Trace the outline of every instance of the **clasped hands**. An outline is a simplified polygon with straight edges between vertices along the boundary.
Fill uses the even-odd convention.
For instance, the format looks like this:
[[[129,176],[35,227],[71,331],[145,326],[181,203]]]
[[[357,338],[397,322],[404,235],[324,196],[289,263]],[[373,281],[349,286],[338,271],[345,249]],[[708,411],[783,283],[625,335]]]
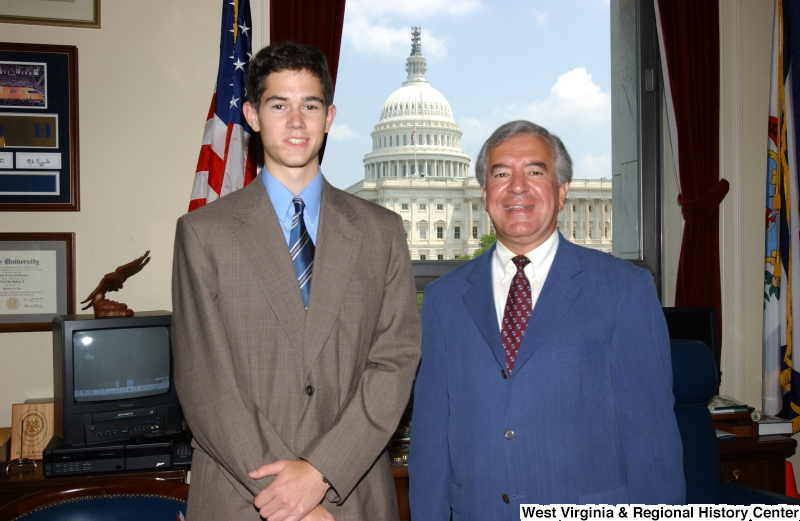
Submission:
[[[336,521],[333,515],[320,505],[329,487],[323,480],[322,474],[311,464],[303,460],[279,460],[275,462],[265,465],[249,473],[249,477],[253,479],[261,479],[268,476],[275,476],[273,482],[255,497],[254,504],[262,517],[268,521]]]

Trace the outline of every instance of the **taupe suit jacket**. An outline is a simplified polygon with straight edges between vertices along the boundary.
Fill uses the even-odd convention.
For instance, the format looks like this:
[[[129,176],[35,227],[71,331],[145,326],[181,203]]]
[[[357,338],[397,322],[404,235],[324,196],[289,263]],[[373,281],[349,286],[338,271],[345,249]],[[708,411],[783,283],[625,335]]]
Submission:
[[[173,270],[173,343],[176,385],[183,410],[195,439],[188,515],[191,521],[261,519],[252,504],[254,496],[269,484],[272,478],[254,481],[246,473],[275,460],[303,458],[313,464],[333,484],[323,503],[339,520],[397,520],[397,505],[389,461],[384,449],[406,405],[420,354],[420,329],[412,271],[401,219],[396,214],[324,183],[309,304],[305,310],[283,232],[261,178],[244,188],[178,219]]]

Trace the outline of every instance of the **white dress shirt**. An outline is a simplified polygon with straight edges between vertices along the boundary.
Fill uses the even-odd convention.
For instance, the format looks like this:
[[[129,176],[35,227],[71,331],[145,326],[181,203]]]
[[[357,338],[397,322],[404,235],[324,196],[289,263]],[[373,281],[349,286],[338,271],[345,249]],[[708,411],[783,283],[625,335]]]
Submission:
[[[492,261],[492,284],[494,300],[497,314],[498,325],[502,330],[502,322],[505,308],[512,280],[518,270],[512,259],[517,255],[508,248],[498,239]],[[523,270],[531,285],[531,310],[535,309],[535,306],[555,256],[558,246],[558,232],[554,231],[546,241],[533,250],[524,255],[531,261]]]

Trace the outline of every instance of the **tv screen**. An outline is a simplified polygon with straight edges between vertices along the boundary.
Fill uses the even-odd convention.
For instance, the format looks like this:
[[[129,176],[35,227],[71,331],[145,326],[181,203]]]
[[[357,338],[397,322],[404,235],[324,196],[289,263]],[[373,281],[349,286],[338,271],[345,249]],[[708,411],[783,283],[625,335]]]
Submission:
[[[165,327],[140,327],[133,329],[117,329],[77,331],[73,334],[74,398],[76,402],[89,402],[102,401],[110,399],[125,399],[157,395],[168,392],[170,387],[169,329]]]

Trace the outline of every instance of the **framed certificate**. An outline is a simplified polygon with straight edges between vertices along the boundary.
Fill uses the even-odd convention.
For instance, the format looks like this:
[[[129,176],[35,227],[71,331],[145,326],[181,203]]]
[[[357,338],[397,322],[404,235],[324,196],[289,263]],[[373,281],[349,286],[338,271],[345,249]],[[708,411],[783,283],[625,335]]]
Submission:
[[[32,44],[0,43],[0,211],[79,211],[79,175],[77,47]]]
[[[101,7],[100,0],[39,0],[33,2],[29,0],[0,0],[0,23],[12,23],[96,28],[100,28],[100,11]]]
[[[49,331],[54,315],[73,314],[75,310],[75,272],[74,233],[0,233],[0,332]]]

